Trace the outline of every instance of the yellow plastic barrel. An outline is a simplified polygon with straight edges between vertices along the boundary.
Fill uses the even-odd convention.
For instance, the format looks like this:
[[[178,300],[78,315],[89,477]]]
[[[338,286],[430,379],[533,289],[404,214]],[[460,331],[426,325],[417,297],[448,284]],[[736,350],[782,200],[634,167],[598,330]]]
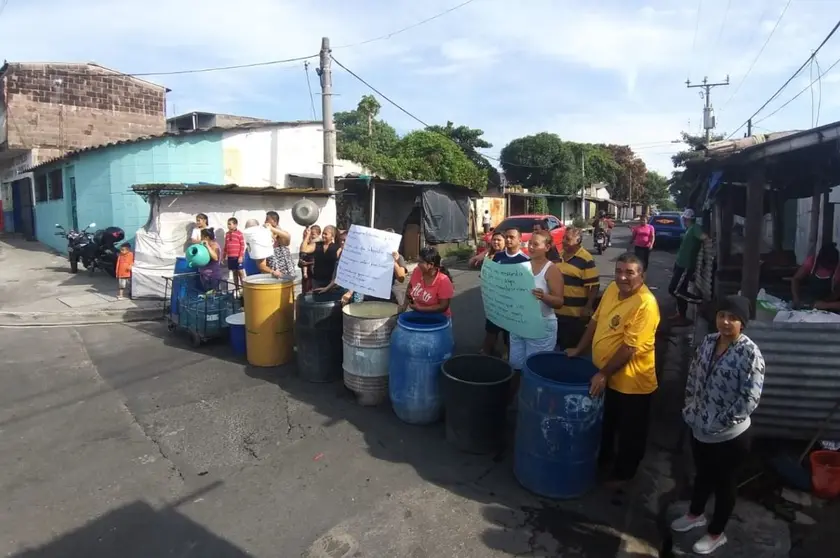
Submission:
[[[271,367],[280,366],[292,361],[294,357],[294,282],[289,279],[278,279],[268,274],[251,275],[245,279],[243,296],[244,300],[247,353],[248,364],[259,367]]]

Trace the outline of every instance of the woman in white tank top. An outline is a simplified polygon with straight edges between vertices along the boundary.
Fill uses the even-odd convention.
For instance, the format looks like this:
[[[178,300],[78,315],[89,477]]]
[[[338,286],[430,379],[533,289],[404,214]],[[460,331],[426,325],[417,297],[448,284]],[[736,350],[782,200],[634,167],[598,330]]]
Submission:
[[[535,279],[535,288],[533,294],[539,300],[546,331],[544,337],[537,339],[527,339],[511,333],[509,359],[511,366],[517,370],[521,370],[529,356],[538,352],[553,351],[556,345],[557,331],[557,320],[554,310],[563,306],[563,278],[562,274],[555,264],[548,260],[547,255],[552,246],[551,238],[548,233],[536,232],[531,237],[528,246],[530,258],[529,264]]]

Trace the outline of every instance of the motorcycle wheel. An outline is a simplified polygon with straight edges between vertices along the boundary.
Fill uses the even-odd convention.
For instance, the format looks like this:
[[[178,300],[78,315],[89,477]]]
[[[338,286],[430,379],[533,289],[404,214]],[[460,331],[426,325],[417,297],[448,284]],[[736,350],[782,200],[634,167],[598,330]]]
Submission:
[[[71,257],[70,260],[70,269],[71,273],[75,274],[78,273],[78,258]]]

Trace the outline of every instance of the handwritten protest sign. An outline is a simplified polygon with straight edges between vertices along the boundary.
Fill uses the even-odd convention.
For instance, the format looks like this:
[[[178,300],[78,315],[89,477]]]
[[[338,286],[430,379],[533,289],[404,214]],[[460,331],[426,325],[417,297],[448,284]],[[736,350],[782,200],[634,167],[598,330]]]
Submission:
[[[501,264],[486,260],[482,265],[481,276],[481,290],[486,318],[502,328],[523,338],[536,339],[545,337],[546,330],[540,307],[540,303],[531,292],[535,287],[535,280],[529,264]]]
[[[401,235],[358,225],[351,225],[338,264],[336,275],[336,284],[359,293],[385,299],[390,299],[393,277],[394,265],[393,252],[397,251],[401,240]]]

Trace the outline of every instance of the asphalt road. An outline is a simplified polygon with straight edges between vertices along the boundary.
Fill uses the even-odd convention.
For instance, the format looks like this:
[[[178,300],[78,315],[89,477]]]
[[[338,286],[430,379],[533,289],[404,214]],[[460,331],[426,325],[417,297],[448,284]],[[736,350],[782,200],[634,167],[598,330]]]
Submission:
[[[547,503],[522,490],[512,476],[510,451],[491,457],[465,455],[445,444],[442,425],[415,427],[402,424],[388,408],[360,408],[340,383],[319,386],[297,380],[294,366],[266,370],[252,368],[233,358],[225,345],[193,349],[185,338],[169,334],[161,323],[67,328],[3,330],[0,343],[4,373],[0,405],[0,555],[34,557],[290,557],[333,558],[406,557],[585,556],[594,558],[649,555],[646,542],[656,545],[656,529],[642,501],[617,505],[600,489],[575,502]],[[457,348],[461,353],[478,349],[483,333],[476,271],[456,269],[453,309]],[[654,252],[648,283],[664,292],[673,254]],[[597,260],[606,283],[627,230],[617,229],[615,246]]]

